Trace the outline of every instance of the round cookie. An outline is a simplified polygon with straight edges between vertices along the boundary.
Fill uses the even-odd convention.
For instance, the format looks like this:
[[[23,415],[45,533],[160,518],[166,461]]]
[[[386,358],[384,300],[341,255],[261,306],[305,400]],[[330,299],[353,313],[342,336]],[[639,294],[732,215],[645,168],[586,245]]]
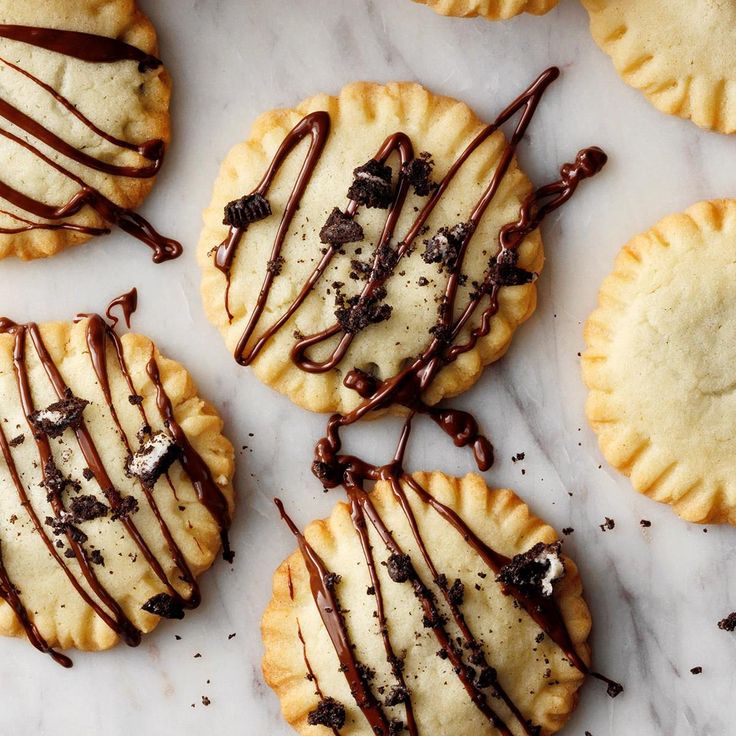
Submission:
[[[596,42],[612,59],[617,70],[628,84],[642,91],[660,111],[693,120],[698,126],[726,133],[736,133],[736,75],[732,61],[732,51],[736,46],[736,4],[717,0],[697,0],[669,2],[665,0],[582,0],[590,15],[591,30]]]
[[[260,379],[309,410],[348,412],[361,400],[342,380],[355,367],[381,380],[396,375],[432,341],[451,268],[445,262],[465,236],[462,230],[508,147],[499,130],[483,139],[438,196],[437,184],[486,126],[464,103],[432,94],[420,85],[355,83],[345,87],[337,98],[319,94],[293,109],[268,112],[256,121],[248,141],[234,148],[223,163],[197,252],[203,272],[202,290],[206,312],[240,362],[251,364]],[[430,404],[462,392],[477,380],[485,365],[504,355],[516,327],[532,314],[537,300],[533,276],[544,265],[541,239],[537,230],[520,244],[517,272],[525,277],[500,291],[498,312],[491,320],[489,333],[442,371],[422,398]],[[518,219],[521,203],[530,192],[531,184],[512,160],[492,202],[467,243],[452,318],[460,315],[497,252],[501,227]],[[292,145],[272,176],[266,199],[251,195],[283,145]],[[384,286],[356,311],[355,300],[378,269],[389,274]],[[454,341],[465,342],[481,318],[476,314]],[[301,197],[291,194],[310,150]],[[322,333],[322,339],[306,348],[297,366],[292,352]],[[309,290],[310,276],[328,258],[329,262]],[[349,345],[339,360],[329,362],[347,338]],[[420,229],[414,228],[428,205],[432,210]],[[412,247],[397,262],[399,241]],[[400,198],[405,186],[404,206],[387,204],[392,197]],[[398,184],[402,154],[408,173]],[[385,167],[373,159],[388,150]],[[280,232],[284,237],[282,249],[274,250]],[[318,368],[305,370],[303,364],[310,361]],[[327,245],[331,239],[340,241],[334,249]],[[288,311],[304,295],[296,310]]]
[[[732,429],[736,406],[733,366],[736,359],[736,282],[733,277],[736,260],[736,202],[723,200],[696,204],[684,213],[671,216],[625,245],[600,290],[599,305],[584,327],[587,346],[582,362],[584,379],[590,390],[586,411],[607,461],[631,478],[634,488],[658,501],[671,504],[680,516],[693,522],[736,522],[736,442]]]
[[[0,543],[0,634],[22,636],[66,666],[71,662],[52,647],[103,650],[123,639],[133,646],[163,618],[182,618],[185,610],[198,606],[200,596],[195,578],[212,564],[223,541],[229,557],[226,534],[233,505],[234,450],[222,434],[222,422],[212,407],[198,397],[195,385],[182,366],[162,356],[149,339],[131,333],[120,337],[97,315],[76,322],[20,325],[0,319]]]
[[[339,503],[329,519],[310,524],[303,538],[294,527],[300,546],[275,572],[273,596],[261,624],[265,648],[263,667],[266,680],[280,698],[284,717],[301,735],[341,733],[357,736],[440,733],[444,736],[553,733],[563,726],[575,707],[589,659],[590,614],[581,594],[581,583],[573,561],[560,556],[555,531],[534,516],[510,490],[490,490],[480,476],[469,475],[459,480],[437,472],[403,476],[400,482],[380,481],[368,495],[353,488],[350,505]]]
[[[133,212],[151,190],[170,138],[169,119],[170,79],[156,55],[158,50],[155,30],[133,0],[46,0],[34,3],[0,0],[0,157],[4,163],[0,184],[0,257],[15,256],[25,259],[49,256],[118,225],[153,248],[156,261],[176,257],[181,251],[179,244],[161,237],[147,222]]]
[[[528,13],[536,15],[541,15],[547,13],[557,5],[558,0],[413,0],[426,5],[442,15],[464,17],[482,16],[492,20],[507,19],[523,13]]]

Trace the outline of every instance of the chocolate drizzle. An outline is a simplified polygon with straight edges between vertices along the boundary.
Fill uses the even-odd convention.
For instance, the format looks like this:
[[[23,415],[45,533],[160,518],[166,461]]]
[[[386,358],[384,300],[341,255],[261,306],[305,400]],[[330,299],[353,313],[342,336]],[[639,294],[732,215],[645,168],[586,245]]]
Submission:
[[[486,188],[458,234],[437,324],[424,351],[395,376],[383,380],[344,366],[344,385],[362,397],[358,406],[347,415],[334,414],[315,450],[313,471],[326,488],[344,487],[349,499],[355,531],[360,540],[376,600],[376,611],[386,654],[405,708],[407,729],[412,736],[417,734],[410,695],[387,633],[382,592],[367,531],[370,522],[394,560],[407,557],[373,506],[366,484],[380,480],[389,481],[425,564],[439,589],[462,636],[462,647],[450,638],[431,592],[409,566],[407,574],[395,579],[411,584],[429,626],[473,703],[493,727],[506,736],[513,732],[494,709],[489,695],[503,702],[527,736],[538,732],[511,700],[463,616],[461,599],[444,584],[416,522],[406,493],[411,493],[457,531],[495,575],[509,560],[483,543],[454,511],[438,501],[402,468],[413,421],[417,414],[427,415],[460,447],[472,447],[479,469],[486,470],[493,464],[493,447],[469,412],[427,406],[420,397],[443,368],[471,349],[490,331],[492,318],[498,313],[500,289],[531,280],[535,276],[518,268],[518,250],[524,239],[538,227],[546,216],[568,201],[583,180],[596,175],[606,163],[607,157],[598,147],[581,150],[574,161],[561,167],[559,180],[535,190],[523,201],[518,218],[500,230],[497,255],[490,261],[483,278],[454,319],[462,266],[470,241],[495,197],[546,89],[559,75],[557,68],[549,69],[476,136],[434,188],[403,239],[392,249],[393,257],[387,266],[383,253],[390,245],[409,190],[408,168],[415,158],[412,143],[403,132],[389,136],[374,158],[379,171],[394,153],[400,160],[398,180],[386,212],[386,220],[359,303],[369,303],[411,249],[454,177],[474,151],[504,124],[519,114],[519,119]],[[397,731],[362,676],[337,597],[327,582],[332,574],[276,501],[281,514],[297,538],[310,578],[313,597],[359,707],[376,734],[387,736]],[[311,134],[310,146],[281,221],[270,258],[279,260],[287,231],[329,136],[329,115],[317,112],[306,116],[285,139],[255,193],[265,198],[278,170],[300,141]],[[399,405],[409,411],[395,457],[385,466],[372,465],[354,456],[341,454],[341,431],[373,412]],[[276,274],[268,272],[234,356],[241,365],[251,363],[267,343],[294,315],[325,271],[336,250],[330,246],[290,306],[254,340]],[[304,372],[323,373],[341,364],[356,334],[338,322],[317,334],[298,338],[290,356]],[[502,588],[560,649],[571,666],[588,675],[589,669],[575,649],[554,598],[532,597],[509,587]],[[233,228],[216,252],[216,266],[228,276],[245,229]],[[309,357],[310,349],[338,336],[337,347],[320,362]],[[485,299],[488,303],[465,342],[457,342]],[[352,199],[343,213],[352,220],[358,211],[358,202]]]
[[[20,146],[79,186],[79,190],[66,204],[55,206],[33,199],[0,180],[0,196],[23,212],[49,222],[40,222],[3,209],[0,213],[17,221],[18,227],[0,227],[0,234],[16,234],[33,230],[65,230],[83,233],[91,236],[109,233],[109,228],[93,227],[64,220],[75,215],[88,205],[109,225],[116,225],[152,248],[154,262],[158,263],[178,257],[183,252],[180,244],[159,234],[150,223],[133,211],[119,206],[60,163],[43,153],[36,145],[0,127],[0,136]],[[90,155],[70,144],[8,101],[0,98],[0,117],[23,131],[29,136],[83,167],[115,177],[146,179],[154,177],[159,171],[164,159],[165,145],[163,140],[156,139],[137,144],[126,141],[105,132],[77,109],[73,103],[51,86],[28,71],[0,56],[0,62],[41,89],[93,133],[118,148],[135,152],[148,163],[138,166],[117,166]],[[0,25],[0,37],[16,41],[91,63],[137,62],[141,75],[162,65],[158,59],[116,39],[79,32],[12,25]]]
[[[117,600],[109,593],[94,567],[100,560],[99,550],[88,550],[85,545],[88,537],[71,523],[62,493],[65,483],[56,466],[48,434],[33,427],[30,419],[36,410],[27,365],[27,351],[31,349],[59,399],[70,395],[70,391],[44,342],[41,331],[35,323],[19,324],[0,317],[0,333],[13,335],[14,372],[21,406],[36,444],[43,481],[53,516],[49,517],[52,527],[65,537],[70,550],[63,557],[46,530],[25,489],[0,420],[0,449],[21,503],[40,539],[84,602],[131,647],[140,644],[141,633],[126,616]],[[137,528],[133,516],[137,504],[132,496],[122,496],[111,479],[91,431],[82,417],[66,430],[72,433],[88,468],[84,477],[96,483],[110,507],[112,519],[121,524],[126,534],[134,543],[149,567],[166,589],[157,598],[168,601],[168,611],[196,608],[201,599],[198,585],[155,500],[152,487],[139,483],[177,571],[176,581],[186,584],[189,593],[182,595],[167,575],[162,564]],[[79,319],[86,322],[85,330],[90,362],[122,446],[121,460],[133,453],[131,441],[122,425],[113,400],[108,358],[113,355],[130,395],[137,395],[124,355],[122,342],[114,330],[117,319],[111,312],[119,306],[127,323],[136,305],[137,291],[132,291],[112,301],[106,312],[112,326],[99,315],[81,315]],[[156,360],[153,355],[147,368],[155,387],[157,404],[162,421],[181,450],[181,465],[205,506],[210,510],[226,536],[229,520],[227,504],[203,460],[196,452],[175,420],[171,404],[159,376]],[[34,624],[4,566],[0,555],[0,594],[12,607],[32,644],[64,666],[71,666],[71,660],[49,648]],[[82,586],[65,558],[75,559],[87,584]],[[142,402],[135,402],[144,429],[151,426]],[[176,497],[176,489],[167,471],[163,476]],[[163,608],[149,605],[147,609],[154,613]],[[90,502],[94,497],[83,497]]]

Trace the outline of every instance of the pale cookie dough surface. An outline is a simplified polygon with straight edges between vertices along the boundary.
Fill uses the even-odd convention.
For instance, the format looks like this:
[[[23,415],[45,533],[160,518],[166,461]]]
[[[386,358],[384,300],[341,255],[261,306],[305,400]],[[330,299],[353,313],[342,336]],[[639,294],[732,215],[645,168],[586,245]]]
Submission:
[[[736,442],[733,425],[736,414],[736,384],[734,380],[736,350],[736,203],[727,200],[699,203],[683,213],[671,216],[624,246],[600,291],[598,308],[589,318],[584,331],[588,347],[583,356],[583,374],[590,391],[586,410],[607,461],[629,476],[636,489],[659,501],[669,503],[681,517],[694,522],[736,522]]]
[[[626,82],[643,92],[659,110],[691,120],[702,127],[726,133],[736,133],[736,74],[733,63],[733,54],[736,47],[736,4],[728,0],[582,0],[590,14],[592,33],[597,43],[612,59],[617,70]]]
[[[0,97],[73,146],[103,162],[123,166],[142,167],[151,163],[135,152],[118,147],[91,130],[44,89],[4,62],[3,58],[39,79],[69,100],[85,116],[107,134],[130,143],[141,144],[150,140],[162,140],[166,146],[170,137],[169,115],[170,79],[163,67],[140,72],[136,61],[101,63],[84,61],[13,40],[0,39]],[[0,23],[74,31],[118,39],[152,55],[158,52],[155,30],[133,0],[44,0],[40,2],[0,1]],[[0,137],[1,181],[34,199],[58,209],[80,192],[80,185],[16,143]],[[152,189],[154,179],[117,176],[95,170],[70,159],[3,119],[2,127],[23,138],[121,207],[135,209]],[[0,258],[14,255],[24,259],[46,257],[89,239],[90,234],[70,231],[37,229],[17,234],[0,233]],[[35,223],[49,222],[0,198],[0,222],[0,228],[20,228],[26,224],[11,214]],[[106,228],[104,219],[88,205],[77,214],[60,221],[93,228]]]
[[[507,19],[523,13],[528,13],[536,15],[541,15],[548,12],[557,5],[558,0],[413,0],[426,5],[442,15],[464,17],[481,16],[494,20]]]
[[[288,132],[310,111],[328,111],[332,124],[330,136],[288,235],[282,253],[284,259],[250,346],[287,310],[323,254],[319,233],[333,207],[345,208],[354,169],[374,157],[386,138],[401,130],[412,139],[415,155],[427,150],[435,160],[434,181],[439,181],[485,124],[463,103],[433,94],[417,84],[397,83],[386,85],[358,83],[346,86],[338,97],[319,95],[290,110],[276,110],[259,117],[247,141],[233,149],[224,162],[205,219],[198,255],[203,272],[202,291],[207,316],[223,333],[229,350],[234,351],[257,301],[284,207],[306,155],[306,141],[290,156],[267,196],[274,214],[250,226],[241,241],[231,272],[230,307],[234,319],[229,323],[225,305],[226,278],[214,265],[212,250],[228,236],[228,227],[222,224],[224,205],[254,190]],[[442,228],[466,221],[492,176],[506,143],[499,131],[483,143],[464,164],[428,220],[428,231],[416,238],[414,251],[402,259],[387,282],[387,302],[393,309],[390,319],[360,331],[340,365],[326,373],[308,374],[293,363],[289,355],[298,335],[311,335],[335,324],[335,282],[342,283],[345,295],[358,294],[364,283],[351,277],[353,259],[369,263],[386,219],[386,210],[360,208],[356,220],[364,228],[364,242],[346,244],[343,255],[338,253],[303,305],[257,356],[252,367],[260,379],[304,407],[316,411],[348,411],[360,401],[357,393],[343,385],[345,374],[355,366],[383,380],[397,374],[409,359],[420,354],[431,341],[430,329],[438,322],[438,299],[446,287],[447,273],[422,260],[423,242]],[[516,327],[534,312],[537,287],[532,283],[501,288],[499,313],[492,318],[490,333],[441,372],[423,398],[430,404],[462,392],[478,379],[484,366],[504,355]],[[514,162],[471,240],[462,272],[468,278],[457,294],[455,318],[465,306],[474,281],[481,281],[491,256],[497,254],[499,229],[518,218],[520,205],[532,186]],[[538,273],[544,264],[541,238],[537,230],[520,245],[518,266]],[[395,230],[394,245],[405,236],[427,199],[410,192]],[[465,342],[488,304],[487,296],[457,341]],[[340,336],[310,351],[311,358],[321,359],[334,348]],[[395,186],[399,166],[396,154],[387,161],[392,168]]]
[[[89,592],[79,565],[64,534],[56,535],[47,520],[54,515],[43,486],[38,446],[20,403],[17,376],[13,367],[14,335],[4,334],[0,336],[0,427],[9,446],[14,465],[44,534],[52,541],[63,565],[53,558],[22,503],[7,462],[0,454],[0,546],[3,564],[32,622],[51,646],[92,650],[106,649],[117,643],[118,636],[77,592],[63,570],[64,564]],[[74,396],[89,401],[82,418],[101,457],[104,468],[123,498],[134,497],[139,509],[129,516],[177,592],[186,599],[191,591],[173,557],[172,551],[138,480],[126,473],[128,450],[115,423],[92,366],[86,340],[86,323],[52,323],[39,326],[43,342]],[[175,417],[195,451],[200,455],[230,509],[234,502],[232,483],[235,453],[222,432],[222,422],[212,407],[198,397],[193,381],[181,365],[162,356],[148,338],[127,333],[121,338],[127,367],[152,429],[170,434],[156,405],[156,389],[147,372],[147,364],[154,357]],[[109,511],[104,517],[75,523],[88,538],[82,546],[98,579],[135,627],[145,633],[155,628],[161,618],[140,608],[149,598],[168,591],[126,529]],[[159,477],[151,491],[161,517],[195,577],[212,565],[220,547],[220,526],[198,498],[190,476],[177,459],[166,474]],[[89,495],[109,506],[98,480],[85,471],[89,466],[72,429],[66,429],[60,437],[49,440],[56,466],[63,477],[80,484],[79,490],[67,485],[61,496],[68,511],[77,497]],[[107,357],[113,404],[133,453],[140,449],[142,422],[139,407],[129,400],[131,394],[112,347],[108,344]],[[42,410],[58,400],[28,334],[24,351],[35,409]],[[10,607],[3,600],[0,604],[0,634],[22,636],[24,631]],[[93,551],[100,551],[105,564],[94,563]]]
[[[584,676],[571,666],[548,636],[539,637],[540,627],[503,592],[492,570],[440,514],[404,484],[417,527],[436,568],[452,586],[457,578],[465,585],[460,609],[475,639],[481,643],[488,664],[496,669],[499,682],[525,718],[542,727],[541,734],[552,734],[562,727],[574,709]],[[303,736],[329,735],[330,729],[308,724],[308,714],[318,706],[317,685],[323,696],[333,698],[346,707],[345,736],[368,736],[373,733],[352,695],[313,598],[308,573],[299,550],[290,556],[275,573],[273,597],[261,625],[266,650],[262,666],[268,683],[278,693],[285,719]],[[423,626],[424,611],[410,583],[395,583],[387,573],[388,550],[368,521],[368,527],[386,615],[389,639],[397,656],[403,658],[403,674],[410,696],[418,733],[451,736],[478,736],[498,733],[471,700],[448,660],[437,655],[441,648],[431,628]],[[328,520],[311,523],[304,534],[329,571],[342,576],[334,587],[358,661],[377,673],[370,681],[373,691],[381,704],[395,684],[376,620],[376,597],[367,593],[370,582],[366,561],[346,503],[339,503]],[[459,516],[480,540],[506,557],[525,552],[538,542],[553,543],[557,537],[553,529],[531,514],[527,506],[509,490],[490,490],[480,476],[470,474],[459,480],[437,472],[414,474],[414,478],[428,493]],[[435,595],[449,635],[460,636],[451,613],[424,560],[401,507],[388,482],[379,482],[370,496],[379,515],[412,562],[417,574]],[[578,655],[589,662],[588,635],[592,624],[575,564],[564,557],[566,574],[554,584],[554,596]],[[489,703],[516,736],[524,731],[504,704],[487,691]],[[384,708],[390,718],[407,723],[403,704]],[[312,668],[314,679],[308,681],[306,663]]]

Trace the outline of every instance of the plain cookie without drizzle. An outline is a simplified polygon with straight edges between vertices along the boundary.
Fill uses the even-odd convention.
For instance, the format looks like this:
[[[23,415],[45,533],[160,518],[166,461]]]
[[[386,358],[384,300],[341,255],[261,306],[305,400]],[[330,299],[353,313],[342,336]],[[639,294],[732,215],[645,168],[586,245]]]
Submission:
[[[529,609],[540,604],[557,613],[560,628],[584,670],[589,660],[588,637],[591,621],[575,564],[559,554],[556,532],[533,515],[512,491],[489,489],[477,474],[457,479],[435,472],[403,476],[399,494],[384,480],[358,504],[360,513],[339,502],[329,519],[309,524],[299,549],[275,573],[273,597],[261,623],[265,648],[263,668],[267,682],[278,693],[285,719],[302,735],[441,734],[445,736],[552,734],[561,729],[574,710],[584,675],[504,584],[495,580],[500,571],[477,551],[498,560],[502,580],[523,587],[526,579]],[[328,633],[324,617],[344,639],[343,658]],[[361,512],[365,520],[369,554],[358,533]],[[305,554],[319,559],[322,574],[316,574]],[[324,619],[315,601],[315,591],[320,593]]]
[[[72,323],[14,325],[6,320],[0,322],[0,591],[0,635],[28,636],[38,648],[57,647],[101,651],[123,639],[133,646],[163,618],[180,618],[200,601],[196,578],[214,562],[234,504],[233,486],[234,452],[222,433],[222,422],[212,407],[201,399],[184,367],[162,356],[150,340],[134,333],[118,337],[99,316]]]
[[[129,230],[123,220],[133,221],[133,211],[151,190],[170,137],[169,114],[170,78],[155,56],[158,51],[155,29],[132,0],[48,0],[38,1],[0,0],[0,96],[3,101],[0,152],[3,168],[0,178],[0,258],[13,255],[25,259],[49,256],[104,232],[116,223]],[[163,243],[162,259],[178,256],[179,244]],[[119,44],[97,49],[96,43]],[[81,208],[74,203],[82,196]]]
[[[725,133],[736,133],[736,73],[733,62],[733,53],[736,48],[736,4],[728,0],[582,0],[590,15],[592,34],[598,45],[611,57],[618,72],[628,84],[643,92],[658,109],[666,113],[690,119],[699,126]]]
[[[492,20],[507,19],[523,13],[527,13],[535,15],[541,15],[548,12],[556,6],[559,0],[413,0],[426,5],[442,15],[464,17],[482,16]]]
[[[590,390],[586,411],[607,461],[631,478],[634,488],[658,501],[670,504],[681,517],[698,523],[717,522],[736,524],[736,441],[733,426],[736,410],[736,384],[733,379],[736,362],[736,202],[728,200],[699,203],[683,213],[670,216],[623,247],[600,291],[598,309],[589,317],[585,329],[587,348],[583,356],[583,375]]]
[[[357,210],[358,233],[336,227],[325,239],[323,230],[335,208],[345,209],[355,181],[354,171],[373,159],[389,136],[403,132],[411,142],[418,172],[427,174],[426,161],[433,162],[427,187],[407,185],[407,196],[389,243],[392,248],[405,236],[451,166],[486,125],[464,104],[410,83],[378,84],[357,83],[346,86],[337,98],[319,94],[293,109],[270,111],[257,120],[247,141],[234,148],[224,161],[205,220],[197,256],[203,270],[202,291],[207,316],[221,331],[230,350],[235,353],[254,313],[266,277],[273,278],[260,318],[244,349],[259,349],[251,365],[260,379],[309,410],[347,412],[361,401],[356,392],[342,384],[346,374],[355,367],[381,380],[394,376],[431,343],[450,269],[444,267],[447,239],[430,247],[425,242],[467,221],[506,149],[503,133],[495,132],[477,148],[456,175],[413,243],[413,249],[396,264],[381,296],[360,314],[351,314],[350,304],[366,283],[388,215],[379,197]],[[484,367],[504,355],[516,327],[533,313],[536,303],[534,276],[543,266],[541,235],[536,230],[521,243],[517,267],[520,282],[500,290],[498,313],[490,320],[490,332],[443,369],[422,398],[430,404],[465,391],[478,379]],[[253,191],[284,141],[297,124],[313,113],[324,113],[330,120],[329,136],[287,231],[282,252],[274,259],[272,250],[291,193],[307,154],[309,135],[288,157],[268,193],[269,211],[265,212],[263,203],[250,202],[256,213],[225,207]],[[517,220],[522,202],[532,187],[513,159],[495,197],[469,242],[454,314],[457,319],[497,252],[500,228]],[[339,311],[346,331],[354,331],[353,341],[343,358],[329,370],[309,373],[296,365],[290,356],[297,342],[334,326]],[[345,240],[301,306],[275,334],[258,347],[259,339],[289,308],[327,251],[324,239]],[[229,237],[228,214],[236,219],[254,214],[257,220],[246,226],[227,277],[216,265],[217,246]],[[342,338],[333,332],[333,337],[309,349],[307,357],[318,362],[326,358]],[[398,186],[399,156],[393,152],[387,162],[391,170],[389,190]],[[481,319],[477,313],[455,342],[464,342]],[[359,187],[382,178],[373,172],[360,170]]]

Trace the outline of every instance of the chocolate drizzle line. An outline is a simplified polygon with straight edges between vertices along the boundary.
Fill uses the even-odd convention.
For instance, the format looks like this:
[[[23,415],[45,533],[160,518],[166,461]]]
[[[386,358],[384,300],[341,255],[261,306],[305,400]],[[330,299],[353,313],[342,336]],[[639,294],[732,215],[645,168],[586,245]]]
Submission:
[[[462,614],[462,603],[452,599],[448,590],[437,582],[441,578],[414,518],[407,490],[452,526],[495,574],[510,561],[485,544],[454,511],[438,501],[402,468],[413,421],[417,414],[427,415],[460,447],[471,446],[479,469],[486,470],[493,464],[493,447],[469,413],[447,408],[429,407],[420,399],[441,369],[472,348],[490,331],[492,318],[498,312],[500,290],[514,281],[504,279],[505,270],[516,269],[518,249],[526,237],[539,227],[545,217],[568,201],[582,181],[600,172],[608,158],[596,147],[580,150],[574,162],[561,167],[559,180],[535,190],[522,203],[518,219],[500,229],[498,253],[456,320],[454,316],[461,271],[470,240],[495,197],[546,89],[559,76],[559,69],[550,68],[476,136],[439,183],[396,249],[396,264],[408,253],[454,177],[473,152],[505,123],[518,114],[519,119],[486,188],[470,214],[454,268],[450,270],[439,319],[427,348],[395,376],[382,381],[355,368],[345,370],[344,385],[356,391],[363,401],[347,415],[334,414],[315,450],[313,471],[326,488],[344,487],[349,499],[354,528],[360,540],[376,599],[376,610],[387,658],[400,687],[405,684],[386,630],[383,598],[366,526],[369,521],[393,557],[406,557],[374,507],[365,484],[381,480],[389,481],[423,559],[450,610],[464,645],[459,647],[450,637],[435,604],[435,596],[412,570],[407,578],[444,653],[475,706],[501,734],[510,735],[511,730],[489,703],[486,688],[503,703],[528,736],[537,731],[508,696]],[[357,703],[376,734],[390,735],[390,722],[362,677],[338,599],[328,583],[331,574],[277,501],[282,517],[296,537],[310,577],[312,594]],[[284,212],[270,259],[280,259],[284,238],[329,135],[329,118],[326,113],[313,113],[303,119],[285,139],[255,193],[265,196],[283,162],[307,134],[311,134],[310,148]],[[394,459],[385,466],[372,465],[354,456],[340,454],[342,429],[358,422],[369,413],[399,405],[409,411]],[[364,302],[371,298],[395,269],[380,268],[381,247],[390,245],[409,187],[404,165],[414,158],[412,143],[402,132],[388,137],[374,159],[383,165],[394,152],[402,161],[397,183],[369,277],[359,298]],[[290,307],[252,343],[276,274],[268,272],[235,355],[237,361],[248,365],[265,345],[289,320],[324,273],[336,249],[329,247]],[[571,666],[609,683],[609,694],[619,686],[597,673],[592,673],[575,649],[554,598],[532,598],[508,586],[502,588],[559,648]],[[300,369],[315,373],[329,371],[342,362],[355,335],[337,323],[318,333],[297,340],[290,358]],[[229,280],[231,266],[245,230],[232,227],[227,239],[219,247],[214,260]],[[322,363],[309,358],[308,350],[341,334],[336,348]],[[488,303],[464,344],[457,341],[487,295]],[[417,734],[409,693],[405,701],[407,728],[412,736]],[[345,212],[351,218],[357,214],[358,204],[351,200]],[[473,668],[465,662],[463,651],[470,651]],[[485,677],[476,677],[476,666]]]
[[[28,214],[51,222],[38,222],[5,210],[0,212],[18,221],[18,227],[0,227],[1,234],[15,234],[39,229],[73,231],[93,236],[109,233],[109,228],[92,227],[72,222],[58,222],[77,214],[86,206],[91,206],[106,223],[118,226],[152,248],[154,262],[158,263],[178,257],[183,252],[180,244],[159,234],[149,222],[135,212],[117,205],[64,166],[50,158],[34,145],[5,129],[0,128],[0,136],[22,147],[79,186],[79,191],[64,205],[56,207],[32,198],[0,181],[0,196]],[[1,63],[29,80],[46,93],[97,136],[122,149],[133,151],[150,163],[140,166],[117,166],[98,159],[70,144],[6,100],[0,98],[0,116],[61,155],[89,169],[112,176],[139,179],[154,177],[159,171],[164,160],[165,145],[163,140],[150,140],[140,144],[130,143],[105,132],[78,110],[73,103],[48,84],[16,64],[0,56]],[[141,74],[159,67],[161,63],[158,59],[117,39],[70,31],[11,25],[0,25],[0,37],[24,43],[92,63],[111,63],[136,60]]]
[[[189,587],[187,596],[180,594],[165,572],[162,565],[124,509],[123,498],[114,486],[100,455],[91,432],[82,419],[78,427],[72,428],[81,452],[90,470],[90,479],[94,478],[113,511],[120,510],[119,521],[171,598],[182,607],[192,609],[199,605],[201,597],[196,580],[161,513],[151,489],[141,482],[141,487],[179,574],[177,578]],[[92,557],[71,530],[65,529],[66,539],[90,591],[84,587],[50,538],[27,494],[0,421],[0,449],[21,503],[37,533],[76,591],[98,616],[130,646],[138,646],[142,634],[126,616],[119,604],[103,585],[90,561]],[[113,400],[108,363],[110,347],[131,396],[137,394],[124,355],[122,343],[113,327],[119,320],[111,313],[119,306],[127,324],[137,304],[137,293],[134,289],[111,302],[106,313],[113,325],[108,324],[100,315],[80,315],[86,322],[86,339],[91,364],[125,452],[132,455],[131,442],[122,425]],[[160,379],[156,362],[153,356],[148,365],[148,373],[156,389],[157,406],[162,419],[182,452],[181,463],[202,502],[211,512],[220,526],[226,541],[229,519],[227,505],[204,462],[191,445],[173,416],[173,409]],[[14,339],[14,373],[24,415],[29,418],[35,409],[26,359],[29,343],[58,398],[68,396],[69,389],[44,343],[39,327],[35,323],[17,324],[6,318],[0,318],[0,334],[11,334]],[[4,566],[0,550],[0,596],[11,605],[32,644],[66,667],[71,666],[71,659],[51,649],[34,624]],[[54,520],[61,522],[66,512],[61,493],[52,489],[49,473],[57,472],[49,440],[43,432],[35,431],[29,419],[28,426],[34,438]],[[145,408],[139,402],[137,406],[143,427],[151,426]],[[172,481],[167,472],[165,476],[172,493],[177,495]],[[226,555],[231,554],[225,540]]]

